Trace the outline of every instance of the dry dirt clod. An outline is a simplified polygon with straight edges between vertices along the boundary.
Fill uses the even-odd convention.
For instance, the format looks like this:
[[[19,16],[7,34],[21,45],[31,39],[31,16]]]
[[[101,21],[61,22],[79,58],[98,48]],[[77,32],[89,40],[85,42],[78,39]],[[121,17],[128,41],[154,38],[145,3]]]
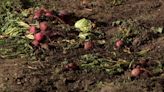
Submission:
[[[48,43],[43,43],[42,45],[41,43],[41,48],[48,50],[49,48],[49,47]]]
[[[139,64],[143,66],[146,66],[148,61],[144,59],[140,59],[142,60],[139,60]]]
[[[140,38],[135,38],[132,43],[133,46],[137,46],[140,45],[141,41],[140,42]]]
[[[106,86],[107,87],[103,87],[100,91],[101,92],[115,92],[115,88],[114,87]]]
[[[83,4],[85,4],[89,3],[90,0],[81,0],[82,5]]]

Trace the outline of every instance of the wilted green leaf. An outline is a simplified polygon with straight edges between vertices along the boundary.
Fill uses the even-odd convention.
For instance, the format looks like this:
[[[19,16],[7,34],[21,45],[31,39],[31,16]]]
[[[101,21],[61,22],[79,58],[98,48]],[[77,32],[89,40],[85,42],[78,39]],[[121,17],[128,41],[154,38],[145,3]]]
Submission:
[[[137,55],[144,56],[146,54],[147,54],[148,51],[150,51],[150,48],[142,50],[136,53],[139,54]]]
[[[20,22],[16,22],[21,26],[27,28],[31,27],[26,23],[22,21],[18,21]]]
[[[80,32],[78,37],[81,39],[86,40],[88,36],[88,40],[91,36],[91,33],[84,33]]]
[[[0,40],[0,45],[3,45],[7,42],[5,40]]]
[[[30,39],[34,39],[34,35],[30,34],[26,35],[25,36]]]

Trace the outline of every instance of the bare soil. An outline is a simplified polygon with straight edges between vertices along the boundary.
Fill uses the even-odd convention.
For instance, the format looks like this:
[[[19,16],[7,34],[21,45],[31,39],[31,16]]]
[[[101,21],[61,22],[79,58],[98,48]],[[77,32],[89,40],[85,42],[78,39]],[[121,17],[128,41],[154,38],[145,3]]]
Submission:
[[[100,30],[105,33],[105,39],[108,44],[102,46],[96,45],[94,49],[90,51],[86,51],[81,48],[79,48],[68,51],[69,52],[64,55],[60,49],[55,51],[55,54],[50,55],[43,61],[30,61],[26,59],[0,59],[0,91],[3,92],[164,92],[164,71],[155,71],[155,68],[160,64],[163,68],[164,62],[164,34],[156,34],[152,31],[152,27],[164,27],[164,0],[122,0],[121,4],[117,5],[113,5],[112,0],[85,0],[87,2],[82,2],[83,0],[50,0],[49,4],[51,8],[57,10],[66,10],[74,14],[73,21],[84,17],[93,21]],[[110,57],[115,60],[121,59],[129,61],[133,60],[135,64],[131,67],[136,67],[143,59],[147,61],[146,65],[141,66],[145,68],[148,72],[143,73],[140,77],[134,78],[130,78],[129,74],[132,68],[126,70],[122,73],[113,75],[109,75],[104,71],[97,69],[82,69],[80,66],[77,70],[69,71],[64,70],[65,59],[70,63],[76,63],[78,67],[83,62],[79,60],[80,56],[88,53],[92,54],[97,53],[103,57]],[[122,49],[118,51],[113,50],[113,48],[110,43],[110,39],[114,38],[120,31],[118,31],[121,26],[112,26],[112,23],[118,20],[128,20],[128,25],[133,25],[132,28],[133,32],[135,30],[139,31],[139,33],[132,36],[131,43],[124,47],[130,48],[131,54],[124,52]],[[145,50],[149,49],[144,56],[135,54],[137,52]],[[112,52],[116,52],[116,57],[112,57]]]

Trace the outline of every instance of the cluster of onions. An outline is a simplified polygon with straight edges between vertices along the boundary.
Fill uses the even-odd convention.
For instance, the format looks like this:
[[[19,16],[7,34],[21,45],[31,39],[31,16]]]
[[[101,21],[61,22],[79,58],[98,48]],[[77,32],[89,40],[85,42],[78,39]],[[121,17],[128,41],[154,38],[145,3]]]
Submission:
[[[35,46],[38,46],[40,43],[45,37],[45,30],[46,32],[48,28],[48,24],[45,20],[44,22],[40,22],[39,25],[39,29],[41,29],[37,32],[36,28],[37,29],[34,25],[32,25],[30,26],[29,31],[30,33],[34,35],[34,41],[31,43]]]
[[[38,26],[34,25],[31,25],[28,30],[29,33],[33,35],[34,39],[32,43],[34,46],[39,46],[42,42],[45,38],[46,40],[46,34],[45,34],[47,30],[48,32],[49,25],[48,27],[48,22],[46,21],[40,21],[39,24],[39,29]],[[52,11],[49,10],[44,8],[45,7],[43,7],[39,9],[34,12],[33,20],[39,20],[42,16],[49,17],[53,17],[54,16]]]
[[[33,20],[35,20],[39,22],[39,26],[37,25],[31,25],[28,30],[28,34],[29,33],[33,35],[33,39],[34,39],[32,43],[33,45],[37,47],[41,45],[41,44],[45,44],[43,42],[43,40],[45,40],[47,36],[48,38],[51,33],[49,24],[46,20],[39,21],[43,18],[57,18],[61,19],[61,20],[65,18],[68,14],[67,12],[63,10],[59,11],[57,15],[54,14],[53,11],[47,9],[43,7],[42,7],[36,10],[35,11],[33,16]],[[42,17],[43,16],[45,17]],[[47,34],[48,33],[50,34]],[[47,45],[47,42],[46,43]]]

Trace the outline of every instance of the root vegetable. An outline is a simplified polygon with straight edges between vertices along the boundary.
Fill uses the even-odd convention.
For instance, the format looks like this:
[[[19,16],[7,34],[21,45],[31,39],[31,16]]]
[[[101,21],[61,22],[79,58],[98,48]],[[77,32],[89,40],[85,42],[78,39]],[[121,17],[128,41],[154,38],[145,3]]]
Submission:
[[[36,27],[32,25],[29,30],[30,33],[35,33],[36,31]]]
[[[51,11],[47,11],[45,15],[47,17],[53,17],[53,13]]]
[[[46,6],[41,6],[40,10],[42,10],[44,14],[45,13],[49,10],[44,7]]]
[[[91,41],[85,41],[84,44],[84,49],[87,50],[94,48],[93,47],[93,42]]]
[[[36,40],[35,40],[31,43],[35,46],[38,46],[39,44],[40,43]]]
[[[131,75],[132,77],[136,77],[140,75],[142,72],[142,70],[141,69],[137,67],[138,68],[134,68],[131,72]]]
[[[34,36],[34,39],[37,41],[41,41],[44,37],[43,33],[39,32],[40,33],[36,33]]]
[[[115,43],[115,47],[118,48],[122,47],[124,44],[123,40],[117,40]]]
[[[48,23],[46,22],[41,22],[39,25],[41,31],[46,31],[48,27]]]
[[[40,18],[42,14],[42,10],[37,10],[34,14],[33,20],[34,19],[39,19]]]

